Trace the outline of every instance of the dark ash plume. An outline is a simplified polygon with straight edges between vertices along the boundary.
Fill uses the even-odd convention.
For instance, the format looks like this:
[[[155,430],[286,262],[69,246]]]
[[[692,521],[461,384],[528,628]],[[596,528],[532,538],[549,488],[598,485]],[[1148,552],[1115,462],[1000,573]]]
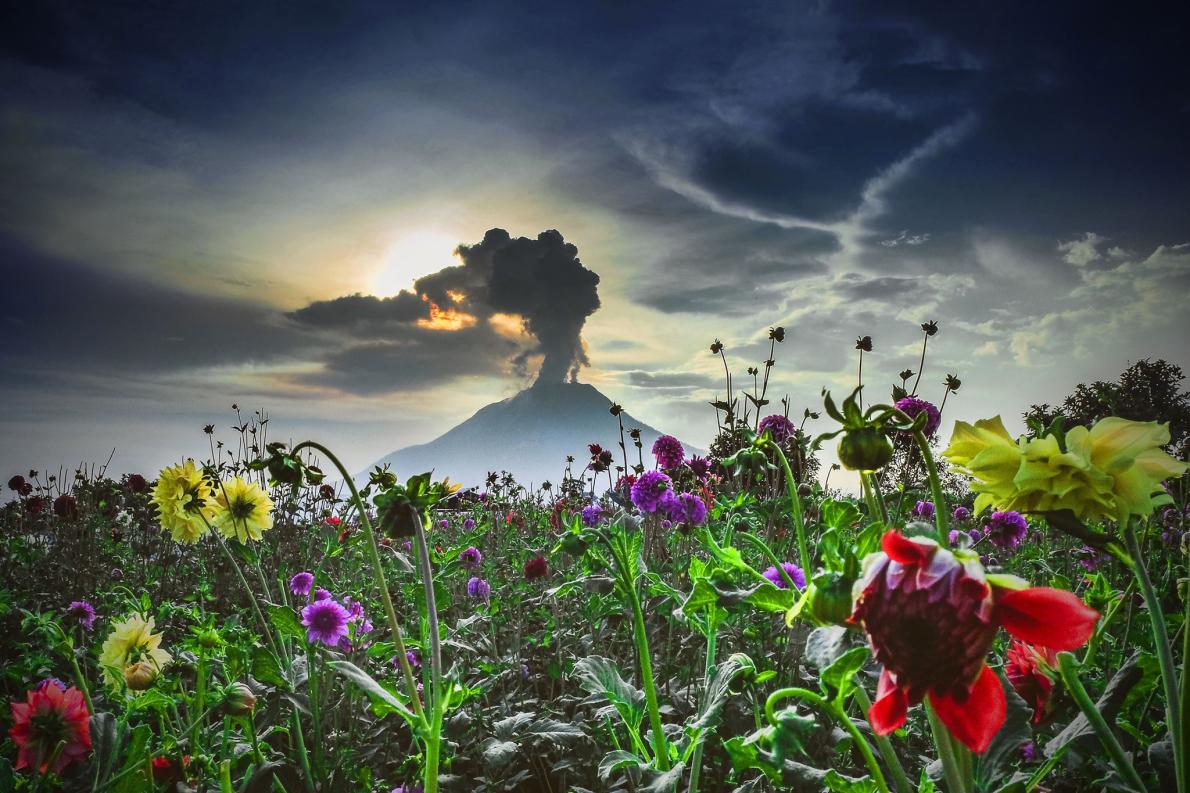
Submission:
[[[288,315],[302,324],[343,331],[377,343],[399,345],[407,350],[412,346],[436,346],[461,328],[507,343],[488,323],[496,313],[520,317],[524,331],[536,339],[536,346],[516,353],[510,361],[522,372],[530,358],[540,354],[543,358],[536,382],[575,382],[579,369],[589,363],[580,334],[587,318],[601,306],[597,291],[599,276],[581,263],[576,246],[566,242],[557,230],[542,231],[535,240],[524,237],[512,238],[506,230],[495,228],[488,231],[481,242],[456,248],[461,264],[418,279],[410,290],[391,297],[355,295],[316,302]]]

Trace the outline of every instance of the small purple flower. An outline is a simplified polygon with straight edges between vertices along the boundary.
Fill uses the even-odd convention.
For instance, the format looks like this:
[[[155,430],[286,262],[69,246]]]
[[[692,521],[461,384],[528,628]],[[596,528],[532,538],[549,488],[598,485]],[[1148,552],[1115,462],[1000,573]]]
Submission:
[[[1036,747],[1033,741],[1030,740],[1023,743],[1020,748],[1022,759],[1026,762],[1034,762],[1036,758]]]
[[[327,600],[332,598],[332,593],[324,588],[319,587],[314,590],[313,599],[317,601]]]
[[[967,507],[959,505],[953,510],[952,517],[953,521],[961,523],[967,520],[971,517],[971,512]]]
[[[633,484],[631,490],[631,499],[634,505],[643,512],[648,513],[656,512],[666,492],[672,494],[670,477],[659,471],[646,471],[639,476]]]
[[[486,599],[490,596],[491,588],[490,584],[484,579],[477,577],[471,577],[466,584],[466,589],[468,596],[478,599]]]
[[[796,588],[800,590],[805,588],[806,582],[804,573],[798,565],[788,562],[782,562],[781,567],[794,583]],[[775,566],[770,566],[762,573],[763,577],[770,581],[773,585],[784,590],[788,588],[788,583],[785,578]]]
[[[977,528],[972,528],[968,533],[971,540],[972,544],[977,544],[983,537],[983,532]]]
[[[406,650],[406,658],[409,664],[413,668],[421,668],[421,663],[420,658],[416,650]]]
[[[414,784],[412,785],[401,785],[392,789],[391,793],[424,793],[422,785],[418,784]]]
[[[895,407],[912,419],[916,418],[920,413],[925,412],[927,417],[923,432],[924,436],[931,437],[936,431],[940,424],[940,414],[937,408],[932,403],[915,397],[910,396],[900,399],[895,403]]]
[[[460,563],[465,569],[472,570],[478,568],[481,563],[483,558],[481,553],[475,546],[470,546],[461,552],[459,557]]]
[[[684,450],[679,440],[670,435],[662,435],[657,438],[652,447],[652,452],[657,461],[658,466],[664,469],[676,468],[682,464],[684,457]]]
[[[343,605],[348,609],[348,621],[355,621],[363,615],[363,608],[361,603],[357,600],[347,597],[344,601]]]
[[[782,414],[771,414],[761,419],[758,425],[758,434],[762,435],[767,431],[774,442],[783,443],[788,439],[795,437],[798,431],[796,426],[792,421]]]
[[[693,493],[683,492],[676,499],[679,510],[670,512],[671,519],[683,521],[693,526],[701,525],[705,521],[707,514],[707,508],[702,499]]]
[[[918,500],[913,508],[911,513],[912,517],[924,520],[930,520],[934,518],[935,514],[935,506],[932,501]]]
[[[948,534],[948,540],[949,544],[953,547],[958,545],[960,534],[959,530],[951,529]]]
[[[696,478],[700,480],[704,479],[710,471],[710,463],[708,459],[704,457],[694,456],[685,461],[686,466],[692,471]]]
[[[314,576],[312,573],[303,571],[296,574],[292,577],[289,583],[290,590],[293,594],[305,597],[309,595],[314,581]]]
[[[661,531],[667,531],[671,529],[673,525],[672,521],[668,519],[663,519],[659,524]]]
[[[438,521],[438,528],[443,529],[448,529],[450,524],[448,519],[444,518]]]
[[[594,527],[598,525],[602,518],[603,509],[601,505],[597,503],[593,503],[584,507],[581,511],[583,525],[589,527]]]
[[[402,543],[402,547],[405,552],[410,553],[412,552],[413,545],[412,544],[412,540],[407,539]]]
[[[55,686],[61,691],[66,692],[67,686],[63,681],[56,677],[48,677],[43,679],[36,685],[35,690],[39,692],[42,691],[51,685]]]
[[[66,618],[77,623],[86,630],[91,631],[96,617],[96,612],[93,606],[87,601],[83,600],[79,601],[72,601],[69,605],[66,612]]]
[[[1111,560],[1110,554],[1088,546],[1084,546],[1079,552],[1078,562],[1089,572],[1094,572],[1101,565]]]
[[[986,531],[989,539],[994,545],[1004,548],[1016,548],[1024,539],[1028,530],[1027,520],[1019,513],[1011,511],[998,511],[993,513],[986,527]]]
[[[468,517],[463,520],[462,527],[464,531],[473,531],[476,527],[476,522],[472,517]]]
[[[349,617],[347,609],[337,602],[329,598],[316,600],[302,609],[302,625],[307,628],[307,638],[310,643],[319,642],[332,646],[338,645],[340,639],[346,636]]]

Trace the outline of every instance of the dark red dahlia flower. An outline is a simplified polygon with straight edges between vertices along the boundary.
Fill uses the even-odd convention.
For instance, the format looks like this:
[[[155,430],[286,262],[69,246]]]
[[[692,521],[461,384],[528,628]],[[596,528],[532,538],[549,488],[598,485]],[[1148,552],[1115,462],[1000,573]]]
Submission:
[[[1005,674],[1017,693],[1034,708],[1033,724],[1041,722],[1047,711],[1054,684],[1049,671],[1057,667],[1056,652],[1050,648],[1037,646],[1018,640],[1014,640],[1006,655]]]
[[[1031,588],[1011,576],[987,576],[974,554],[945,550],[929,537],[907,537],[893,530],[883,535],[882,552],[868,557],[850,622],[864,626],[876,659],[884,665],[876,698],[867,716],[877,734],[886,735],[902,725],[908,709],[927,696],[937,715],[955,737],[976,753],[983,753],[1004,722],[1007,706],[999,680],[984,661],[999,626],[1022,640],[1045,645],[1054,651],[1076,649],[1089,639],[1099,615],[1070,592],[1049,588]]]
[[[525,579],[530,580],[541,578],[548,576],[548,565],[547,560],[541,555],[539,555],[525,563],[523,570]]]
[[[8,486],[12,491],[16,492],[21,496],[27,496],[33,492],[33,487],[22,475],[14,475],[8,482]]]
[[[126,477],[125,484],[126,488],[131,492],[136,493],[140,493],[146,491],[149,486],[145,477],[139,474],[131,474]]]
[[[79,511],[77,502],[75,498],[68,494],[62,494],[53,503],[53,510],[55,514],[64,519],[77,519],[79,515]]]

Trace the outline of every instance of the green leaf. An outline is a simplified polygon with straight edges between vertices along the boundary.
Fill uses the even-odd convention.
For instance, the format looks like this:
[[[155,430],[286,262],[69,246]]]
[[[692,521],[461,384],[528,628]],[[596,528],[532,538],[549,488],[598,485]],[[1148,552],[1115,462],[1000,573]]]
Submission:
[[[707,683],[703,696],[703,703],[695,720],[688,725],[686,729],[688,734],[701,733],[705,730],[713,729],[717,725],[719,715],[730,694],[730,686],[734,679],[741,674],[755,672],[756,666],[750,657],[742,653],[735,653],[715,667]]]
[[[599,656],[588,656],[575,663],[574,672],[581,688],[589,693],[605,697],[615,708],[627,726],[634,731],[638,730],[645,714],[645,696],[642,691],[632,686],[624,680],[614,662]]]
[[[490,769],[498,769],[508,764],[516,755],[519,750],[518,744],[512,741],[493,740],[488,741],[482,751],[485,764]]]
[[[306,632],[294,610],[286,606],[274,605],[269,608],[269,619],[281,635],[300,639],[304,643],[306,639]]]
[[[823,780],[829,790],[833,793],[876,793],[880,789],[875,781],[867,777],[856,779],[845,777],[833,769],[829,769]]]
[[[361,669],[348,661],[328,661],[329,666],[338,672],[350,682],[355,684],[364,691],[372,702],[374,712],[380,715],[389,712],[396,712],[412,725],[416,720],[414,714],[395,694]]]
[[[614,772],[626,768],[643,768],[648,767],[647,762],[635,754],[624,750],[616,750],[606,754],[601,760],[598,767],[599,778],[606,782]]]
[[[827,499],[822,502],[820,510],[822,524],[831,529],[839,531],[849,528],[861,520],[862,514],[856,505],[849,501],[836,501],[832,499]]]
[[[253,677],[261,682],[286,690],[290,690],[290,684],[283,674],[277,661],[272,652],[262,645],[257,645],[253,650],[251,673]]]
[[[820,672],[819,682],[823,692],[829,696],[833,691],[835,700],[841,702],[853,691],[855,686],[854,677],[866,662],[870,654],[868,647],[864,646],[858,646],[847,651]]]
[[[746,601],[750,604],[765,611],[778,612],[785,612],[793,607],[795,590],[784,588],[780,588],[766,581],[749,592],[746,597]]]
[[[152,731],[148,724],[141,724],[132,730],[130,736],[123,766],[120,773],[128,772],[125,776],[121,777],[114,786],[110,789],[111,793],[136,793],[143,790],[147,781],[140,770],[132,770],[146,767],[148,757],[147,750]]]
[[[526,732],[531,735],[558,744],[565,744],[585,738],[585,733],[575,724],[560,721],[550,718],[541,718],[531,724]]]
[[[644,786],[640,788],[641,793],[672,793],[680,782],[682,778],[684,770],[684,763],[680,762],[674,765],[671,769],[654,777]]]

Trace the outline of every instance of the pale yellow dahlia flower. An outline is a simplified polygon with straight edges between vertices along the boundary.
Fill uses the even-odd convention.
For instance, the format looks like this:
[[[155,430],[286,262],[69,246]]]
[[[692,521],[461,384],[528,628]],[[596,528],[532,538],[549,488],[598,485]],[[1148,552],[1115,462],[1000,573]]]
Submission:
[[[274,504],[265,491],[256,483],[238,477],[222,483],[215,491],[212,525],[225,537],[238,539],[242,544],[250,540],[261,540],[263,531],[270,529],[273,524],[272,512]]]
[[[166,468],[161,471],[152,496],[159,512],[159,519],[163,528],[170,530],[174,540],[194,544],[205,534],[212,513],[211,486],[191,459],[187,459],[183,464]]]
[[[102,646],[99,662],[104,672],[105,680],[109,686],[115,687],[124,679],[125,668],[143,661],[159,671],[172,661],[172,655],[160,647],[163,633],[152,633],[155,626],[154,618],[135,613],[112,625],[112,630]]]

